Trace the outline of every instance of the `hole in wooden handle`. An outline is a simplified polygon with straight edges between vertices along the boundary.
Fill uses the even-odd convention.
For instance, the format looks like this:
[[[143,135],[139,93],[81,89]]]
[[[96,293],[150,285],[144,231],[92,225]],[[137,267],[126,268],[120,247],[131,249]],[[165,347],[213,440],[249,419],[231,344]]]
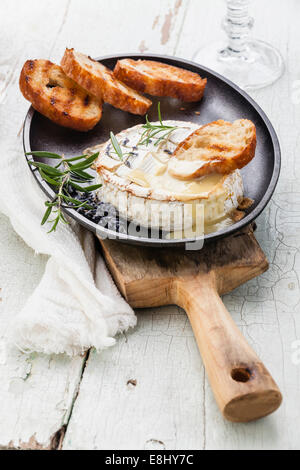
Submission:
[[[252,375],[251,371],[247,368],[239,367],[240,368],[236,368],[232,369],[231,374],[232,379],[236,381],[237,382],[241,382],[245,383],[249,381],[250,380]]]

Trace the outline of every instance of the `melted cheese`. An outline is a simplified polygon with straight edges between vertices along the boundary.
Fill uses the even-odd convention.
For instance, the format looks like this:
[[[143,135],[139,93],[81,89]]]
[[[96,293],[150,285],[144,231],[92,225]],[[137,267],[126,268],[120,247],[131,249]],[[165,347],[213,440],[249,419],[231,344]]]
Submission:
[[[218,174],[211,174],[204,177],[196,179],[194,181],[186,183],[186,188],[187,186],[186,192],[189,194],[197,194],[208,193],[212,191],[214,187],[220,183],[223,177],[222,175]]]
[[[138,185],[148,188],[150,187],[150,184],[147,178],[147,174],[141,170],[137,169],[133,170],[131,170],[126,176],[127,179]]]
[[[117,207],[121,215],[142,225],[165,230],[165,226],[170,226],[170,221],[174,231],[181,226],[185,219],[185,229],[193,232],[195,224],[199,228],[199,217],[203,222],[201,230],[207,232],[212,231],[212,227],[227,223],[230,212],[237,207],[239,198],[243,195],[242,179],[238,170],[229,175],[211,174],[200,178],[181,180],[172,175],[173,153],[178,144],[199,126],[189,123],[169,121],[169,125],[178,125],[178,129],[171,134],[169,139],[163,141],[157,146],[155,139],[147,145],[138,145],[144,130],[141,125],[125,131],[116,136],[123,154],[123,161],[115,153],[110,141],[103,145],[90,149],[94,152],[99,150],[100,154],[96,164],[99,182],[103,185],[98,194],[99,199],[112,204]],[[188,173],[191,169],[184,167],[184,160],[182,171]],[[200,205],[202,209],[201,215],[197,211]],[[188,232],[183,235],[188,236]]]

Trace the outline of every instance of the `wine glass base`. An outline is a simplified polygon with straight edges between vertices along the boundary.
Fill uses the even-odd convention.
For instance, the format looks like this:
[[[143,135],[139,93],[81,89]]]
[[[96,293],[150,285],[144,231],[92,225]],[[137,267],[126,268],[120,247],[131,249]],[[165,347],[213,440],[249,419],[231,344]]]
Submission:
[[[284,63],[281,54],[272,46],[262,41],[256,40],[248,40],[244,53],[239,54],[233,53],[228,49],[224,48],[224,44],[215,42],[203,47],[194,54],[193,60],[223,75],[235,83],[241,88],[247,90],[252,90],[262,88],[271,84],[280,78],[284,71]]]

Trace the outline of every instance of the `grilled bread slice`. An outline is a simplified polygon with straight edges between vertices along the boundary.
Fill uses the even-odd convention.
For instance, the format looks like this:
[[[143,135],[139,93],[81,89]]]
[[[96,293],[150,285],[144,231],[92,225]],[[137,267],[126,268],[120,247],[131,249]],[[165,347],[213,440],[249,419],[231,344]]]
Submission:
[[[255,154],[256,144],[256,130],[255,125],[250,121],[243,118],[232,123],[221,120],[216,121],[202,127],[194,132],[177,146],[170,161],[168,170],[170,174],[178,179],[185,180],[192,179],[212,173],[228,174],[237,169],[240,169],[249,163],[253,158]]]
[[[141,92],[145,92],[151,95],[158,96],[166,96],[176,98],[183,101],[190,102],[199,101],[203,96],[207,81],[206,79],[202,79],[198,74],[173,66],[154,61],[146,60],[141,60],[123,59],[118,61],[114,70],[115,76],[129,86]]]
[[[114,75],[112,71],[100,63],[81,53],[74,51],[74,49],[66,49],[61,65],[65,73],[92,94],[115,107],[133,114],[141,115],[145,114],[153,103],[148,99],[118,80]]]
[[[28,60],[24,65],[21,72],[19,85],[22,93],[27,100],[31,102],[33,107],[39,112],[54,122],[62,126],[81,131],[87,131],[93,128],[100,120],[102,116],[102,105],[100,101],[88,93],[69,78],[68,78],[60,67],[47,60]]]

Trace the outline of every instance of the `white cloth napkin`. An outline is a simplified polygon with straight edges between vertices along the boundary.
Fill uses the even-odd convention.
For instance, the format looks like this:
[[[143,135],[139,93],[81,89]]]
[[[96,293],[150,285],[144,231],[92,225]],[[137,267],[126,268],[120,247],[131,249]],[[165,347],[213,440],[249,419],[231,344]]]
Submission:
[[[44,275],[40,283],[21,311],[15,316],[9,328],[11,341],[26,353],[34,351],[49,354],[66,353],[71,356],[80,353],[92,346],[99,350],[115,344],[114,335],[136,325],[136,318],[133,311],[121,296],[113,282],[100,254],[96,249],[94,236],[73,222],[67,226],[60,223],[55,233],[48,234],[49,226],[41,227],[41,222],[45,208],[44,203],[46,199],[33,177],[26,162],[19,139],[15,141],[1,142],[2,156],[1,163],[0,208],[9,218],[15,230],[36,253],[50,255]]]

